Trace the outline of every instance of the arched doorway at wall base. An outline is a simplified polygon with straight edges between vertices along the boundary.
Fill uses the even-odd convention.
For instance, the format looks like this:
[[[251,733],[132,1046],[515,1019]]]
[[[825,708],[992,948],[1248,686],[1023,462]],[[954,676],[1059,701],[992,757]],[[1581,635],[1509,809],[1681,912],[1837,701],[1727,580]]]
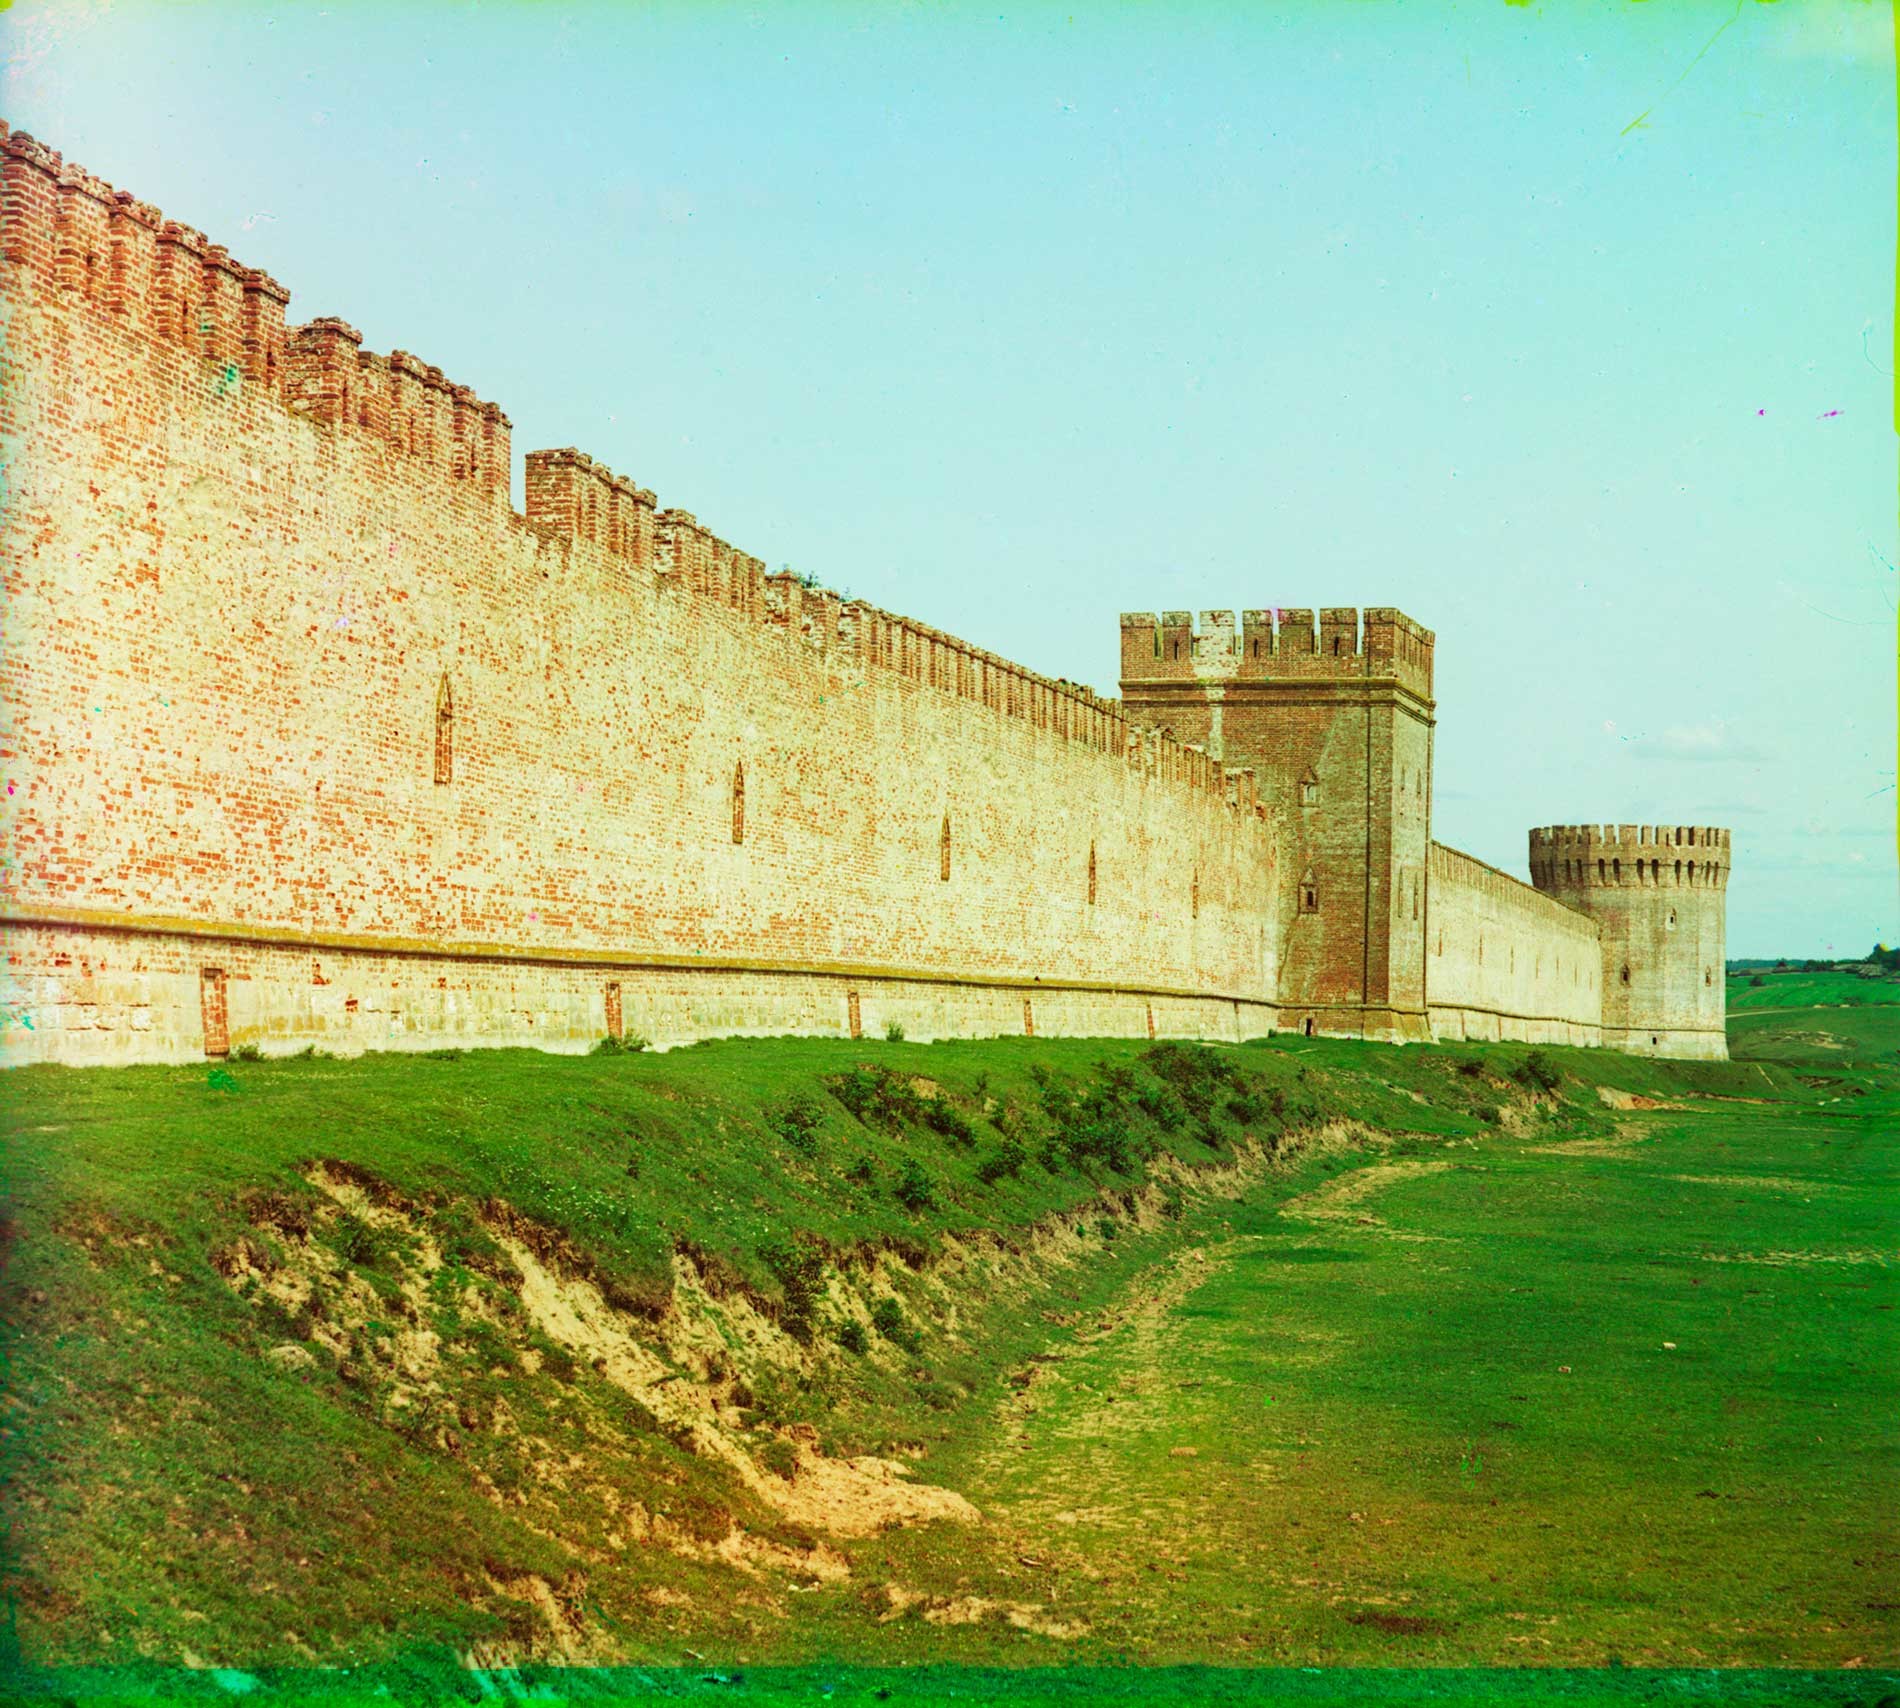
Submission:
[[[1316,1024],[1315,1019],[1309,1016],[1304,1021],[1302,1029],[1304,1035],[1308,1037],[1316,1036]]]

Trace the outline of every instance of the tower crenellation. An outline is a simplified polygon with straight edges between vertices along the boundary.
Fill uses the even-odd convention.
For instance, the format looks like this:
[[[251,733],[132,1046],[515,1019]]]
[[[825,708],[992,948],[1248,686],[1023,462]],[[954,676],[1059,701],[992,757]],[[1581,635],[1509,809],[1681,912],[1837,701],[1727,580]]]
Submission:
[[[1534,887],[1597,921],[1602,951],[1602,1041],[1636,1053],[1721,1057],[1725,1056],[1725,894],[1729,872],[1730,832],[1721,827],[1589,824],[1540,827],[1529,832],[1529,864]]]
[[[1388,677],[1424,699],[1431,696],[1433,633],[1395,609],[1275,607],[1240,611],[1203,610],[1197,630],[1191,612],[1128,612],[1121,616],[1122,678],[1125,683],[1351,677]]]

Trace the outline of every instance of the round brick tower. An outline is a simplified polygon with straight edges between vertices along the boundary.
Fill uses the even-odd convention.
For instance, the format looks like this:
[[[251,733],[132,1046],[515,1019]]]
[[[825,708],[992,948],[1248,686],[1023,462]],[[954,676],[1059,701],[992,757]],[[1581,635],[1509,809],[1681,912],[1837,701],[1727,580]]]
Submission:
[[[1549,826],[1529,832],[1529,863],[1534,887],[1599,922],[1602,950],[1602,1045],[1639,1054],[1726,1060],[1724,969],[1729,832],[1715,827]]]

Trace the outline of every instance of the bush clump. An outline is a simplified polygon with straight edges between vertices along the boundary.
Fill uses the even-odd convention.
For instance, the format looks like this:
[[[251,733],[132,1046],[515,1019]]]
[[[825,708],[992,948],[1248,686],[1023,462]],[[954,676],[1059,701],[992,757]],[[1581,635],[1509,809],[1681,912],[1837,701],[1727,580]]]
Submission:
[[[789,1147],[807,1157],[816,1153],[818,1131],[824,1114],[815,1099],[800,1095],[767,1116],[768,1125]]]
[[[795,1339],[808,1344],[811,1339],[814,1311],[823,1293],[823,1256],[814,1246],[792,1239],[770,1240],[759,1248],[758,1254],[761,1261],[779,1283],[784,1301],[780,1316],[780,1326]]]
[[[975,1136],[972,1124],[959,1108],[946,1097],[940,1094],[935,1097],[922,1100],[923,1120],[926,1126],[958,1145],[967,1146],[974,1144]]]
[[[596,1041],[590,1053],[597,1056],[639,1053],[648,1047],[646,1039],[633,1034],[615,1035],[609,1034]]]
[[[834,1337],[838,1345],[853,1354],[862,1355],[868,1350],[868,1340],[862,1325],[854,1319],[846,1318],[835,1330]]]
[[[914,1158],[906,1158],[893,1189],[893,1195],[902,1206],[913,1214],[938,1207],[936,1185],[933,1179]]]
[[[906,1124],[920,1122],[924,1119],[924,1100],[907,1078],[887,1068],[864,1066],[834,1077],[826,1083],[833,1096],[861,1123],[896,1132]]]
[[[1028,1152],[1019,1140],[1013,1137],[1005,1137],[997,1149],[983,1159],[976,1170],[977,1178],[982,1184],[991,1185],[1002,1179],[1018,1177],[1028,1160]]]
[[[1543,1051],[1534,1048],[1512,1074],[1512,1078],[1528,1089],[1549,1093],[1554,1092],[1562,1081],[1561,1072]]]
[[[872,1326],[881,1337],[913,1351],[917,1344],[917,1337],[907,1324],[901,1308],[895,1299],[887,1296],[878,1300],[871,1313]]]

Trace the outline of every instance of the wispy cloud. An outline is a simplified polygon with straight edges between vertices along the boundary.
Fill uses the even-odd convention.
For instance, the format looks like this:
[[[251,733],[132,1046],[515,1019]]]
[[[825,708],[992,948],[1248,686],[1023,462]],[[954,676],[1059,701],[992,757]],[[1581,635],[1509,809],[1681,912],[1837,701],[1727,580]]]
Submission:
[[[1763,763],[1770,756],[1756,745],[1738,740],[1726,724],[1718,720],[1708,720],[1697,724],[1674,726],[1657,735],[1634,738],[1628,744],[1631,755],[1639,758],[1690,762]]]
[[[1799,6],[1774,7],[1768,40],[1771,51],[1787,57],[1820,57],[1879,64],[1891,61],[1894,53],[1894,14],[1888,5],[1872,0],[1812,0]]]

